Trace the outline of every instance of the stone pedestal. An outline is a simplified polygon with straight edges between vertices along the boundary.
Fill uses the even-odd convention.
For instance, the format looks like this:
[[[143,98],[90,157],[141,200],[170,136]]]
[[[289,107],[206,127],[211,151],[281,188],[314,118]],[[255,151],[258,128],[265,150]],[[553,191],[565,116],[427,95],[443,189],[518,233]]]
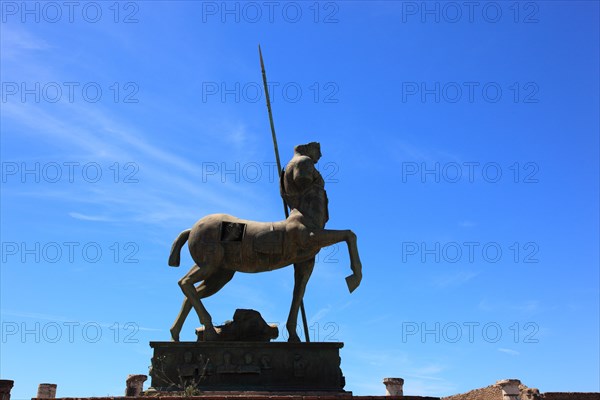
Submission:
[[[56,384],[42,383],[43,384],[39,384],[36,398],[41,399],[54,399],[56,396],[56,392],[57,386]]]
[[[302,343],[262,342],[149,342],[154,351],[150,375],[152,389],[160,391],[177,391],[195,389],[202,391],[309,392],[334,392],[343,393],[345,382],[340,366],[339,349],[343,347],[343,343],[322,342]]]
[[[386,388],[386,396],[403,396],[403,389],[404,379],[400,378],[383,378],[383,382]]]
[[[10,396],[11,390],[14,384],[14,380],[0,380],[0,400],[10,400]]]

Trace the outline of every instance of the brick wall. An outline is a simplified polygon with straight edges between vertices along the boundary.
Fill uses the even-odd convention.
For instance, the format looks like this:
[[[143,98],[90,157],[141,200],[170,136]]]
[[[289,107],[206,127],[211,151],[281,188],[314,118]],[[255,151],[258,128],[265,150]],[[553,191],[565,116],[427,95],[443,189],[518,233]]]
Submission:
[[[570,392],[547,392],[543,394],[544,400],[600,400],[600,393]]]
[[[332,395],[250,395],[241,393],[239,394],[227,394],[191,396],[152,396],[130,397],[101,397],[79,398],[58,398],[53,400],[239,400],[243,398],[243,400],[440,400],[440,398],[434,397],[410,396],[396,397],[398,396],[353,396],[350,394]],[[47,399],[40,399],[34,398],[31,400],[49,400]]]
[[[487,387],[473,390],[469,392],[461,394],[454,395],[442,398],[442,400],[503,400],[502,389],[496,385],[492,385]]]

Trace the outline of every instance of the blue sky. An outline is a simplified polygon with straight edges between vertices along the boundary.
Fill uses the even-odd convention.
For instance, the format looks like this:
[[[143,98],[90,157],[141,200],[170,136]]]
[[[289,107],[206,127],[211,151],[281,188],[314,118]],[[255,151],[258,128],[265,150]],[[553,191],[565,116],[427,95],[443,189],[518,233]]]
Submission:
[[[177,234],[205,215],[223,211],[249,220],[272,221],[282,218],[257,51],[260,42],[266,63],[282,162],[289,160],[294,144],[321,141],[323,156],[319,164],[329,192],[331,229],[352,229],[358,236],[365,278],[357,291],[349,295],[343,278],[350,273],[347,252],[342,246],[323,249],[304,298],[313,340],[344,341],[341,357],[348,389],[358,394],[384,394],[383,377],[404,377],[406,394],[445,396],[515,377],[542,391],[599,391],[599,55],[599,2],[480,2],[470,8],[462,2],[160,2],[79,2],[71,8],[61,2],[2,2],[1,29],[1,310],[0,376],[15,380],[13,399],[33,398],[39,382],[57,383],[59,397],[121,395],[127,374],[146,373],[152,352],[147,342],[166,340],[183,298],[177,283],[193,263],[184,250],[180,269],[167,267],[169,249]],[[218,323],[231,318],[236,308],[254,308],[272,323],[285,324],[293,285],[291,268],[258,275],[237,274],[223,290],[204,302]],[[197,319],[191,314],[181,337],[193,341]]]

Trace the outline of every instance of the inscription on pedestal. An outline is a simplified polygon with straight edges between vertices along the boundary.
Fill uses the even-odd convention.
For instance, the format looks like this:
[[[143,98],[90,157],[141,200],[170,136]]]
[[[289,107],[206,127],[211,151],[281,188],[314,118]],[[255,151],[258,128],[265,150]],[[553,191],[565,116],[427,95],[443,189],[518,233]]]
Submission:
[[[267,343],[245,342],[150,342],[150,346],[154,349],[150,374],[152,378],[151,384],[154,389],[162,391],[184,390],[192,386],[202,391],[328,391],[343,392],[345,381],[340,368],[339,349],[343,347],[343,343],[287,343],[279,342]]]

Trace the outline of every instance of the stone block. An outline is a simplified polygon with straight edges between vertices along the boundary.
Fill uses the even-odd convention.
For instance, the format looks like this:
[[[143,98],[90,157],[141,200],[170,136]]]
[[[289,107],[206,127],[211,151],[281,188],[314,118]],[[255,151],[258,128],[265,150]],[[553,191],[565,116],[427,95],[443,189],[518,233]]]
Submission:
[[[150,346],[155,350],[150,373],[152,389],[160,391],[194,391],[251,391],[308,392],[312,391],[325,392],[343,392],[345,381],[340,366],[339,349],[343,347],[343,343],[335,342],[288,343],[284,342],[150,342]]]

